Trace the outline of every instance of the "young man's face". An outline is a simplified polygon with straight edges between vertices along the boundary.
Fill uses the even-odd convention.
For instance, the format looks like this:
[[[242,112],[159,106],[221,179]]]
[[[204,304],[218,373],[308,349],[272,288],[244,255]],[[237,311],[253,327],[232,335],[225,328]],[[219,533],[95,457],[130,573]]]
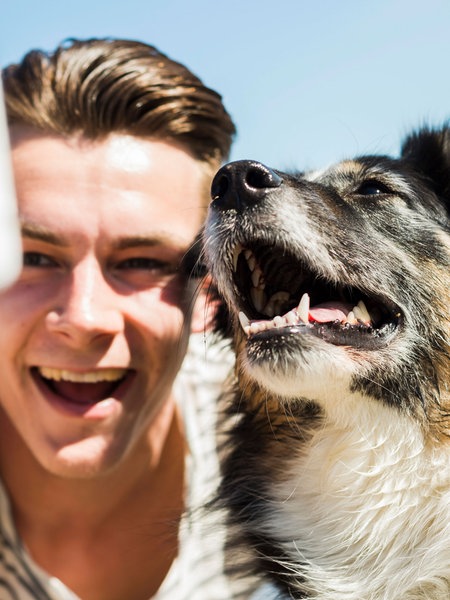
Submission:
[[[193,295],[178,267],[201,225],[204,212],[205,175],[199,163],[175,145],[114,134],[105,140],[94,142],[45,135],[22,128],[12,131],[13,155],[19,210],[23,232],[24,266],[19,279],[13,286],[0,292],[0,404],[32,454],[44,468],[57,475],[85,477],[113,468],[144,436],[171,393],[172,384],[184,356],[189,332],[189,301]],[[0,433],[8,420],[0,417]]]

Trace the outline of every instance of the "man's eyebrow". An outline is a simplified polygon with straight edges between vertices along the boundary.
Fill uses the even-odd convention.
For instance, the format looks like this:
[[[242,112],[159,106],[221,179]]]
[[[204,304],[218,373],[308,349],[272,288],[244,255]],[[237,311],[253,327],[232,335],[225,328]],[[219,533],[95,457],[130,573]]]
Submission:
[[[118,250],[122,250],[143,247],[167,246],[184,251],[189,244],[182,238],[163,231],[156,233],[122,237],[114,242],[114,248]],[[54,245],[64,247],[70,246],[69,241],[65,237],[54,232],[40,225],[33,223],[22,223],[21,232],[23,237],[40,241]]]
[[[61,236],[39,225],[31,223],[22,223],[21,227],[21,231],[22,237],[28,238],[59,246],[65,247],[69,246],[68,242]]]
[[[150,235],[134,235],[121,238],[114,244],[117,250],[125,250],[131,248],[159,246],[170,246],[177,249],[184,249],[186,246],[186,242],[177,236],[176,236],[164,232]]]

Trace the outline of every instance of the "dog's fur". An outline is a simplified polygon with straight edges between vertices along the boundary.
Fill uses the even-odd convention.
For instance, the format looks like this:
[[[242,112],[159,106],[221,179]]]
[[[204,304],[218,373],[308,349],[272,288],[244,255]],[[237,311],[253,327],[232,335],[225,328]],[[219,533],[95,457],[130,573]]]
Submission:
[[[286,597],[328,600],[448,600],[450,596],[450,250],[449,219],[450,195],[450,129],[424,129],[406,139],[400,158],[369,156],[345,161],[323,171],[306,174],[287,174],[273,171],[251,160],[227,164],[216,176],[204,240],[207,265],[232,318],[237,365],[233,409],[235,423],[220,494],[246,542],[252,546],[260,565]],[[326,310],[364,300],[375,321],[369,325],[298,321],[295,309],[304,291],[310,294],[312,308],[329,300]],[[244,311],[250,319],[270,322],[273,314],[283,315],[290,311],[291,325],[284,318],[261,326],[239,325],[238,311]],[[250,281],[255,262],[255,286],[263,272],[257,293]],[[284,292],[267,307],[262,306],[278,291]]]

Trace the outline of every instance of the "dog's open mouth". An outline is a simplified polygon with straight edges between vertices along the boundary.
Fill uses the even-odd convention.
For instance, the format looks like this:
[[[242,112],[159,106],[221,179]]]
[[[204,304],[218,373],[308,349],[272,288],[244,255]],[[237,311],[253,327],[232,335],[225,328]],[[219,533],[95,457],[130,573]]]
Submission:
[[[314,274],[306,264],[276,246],[251,245],[243,246],[239,244],[233,253],[234,281],[240,304],[239,320],[247,337],[275,335],[288,329],[290,333],[310,333],[334,345],[347,345],[369,349],[378,347],[390,339],[399,327],[401,313],[398,307],[386,299],[368,295],[356,287],[332,284]]]

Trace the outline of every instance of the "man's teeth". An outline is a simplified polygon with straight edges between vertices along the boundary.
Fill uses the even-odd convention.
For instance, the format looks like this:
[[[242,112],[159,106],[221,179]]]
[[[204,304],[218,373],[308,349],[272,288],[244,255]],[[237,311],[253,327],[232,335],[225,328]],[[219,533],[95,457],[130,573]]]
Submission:
[[[46,367],[41,367],[38,369],[41,376],[46,379],[57,381],[67,381],[77,383],[96,383],[104,381],[112,382],[120,380],[126,375],[127,371],[126,369],[106,369],[83,373]]]

